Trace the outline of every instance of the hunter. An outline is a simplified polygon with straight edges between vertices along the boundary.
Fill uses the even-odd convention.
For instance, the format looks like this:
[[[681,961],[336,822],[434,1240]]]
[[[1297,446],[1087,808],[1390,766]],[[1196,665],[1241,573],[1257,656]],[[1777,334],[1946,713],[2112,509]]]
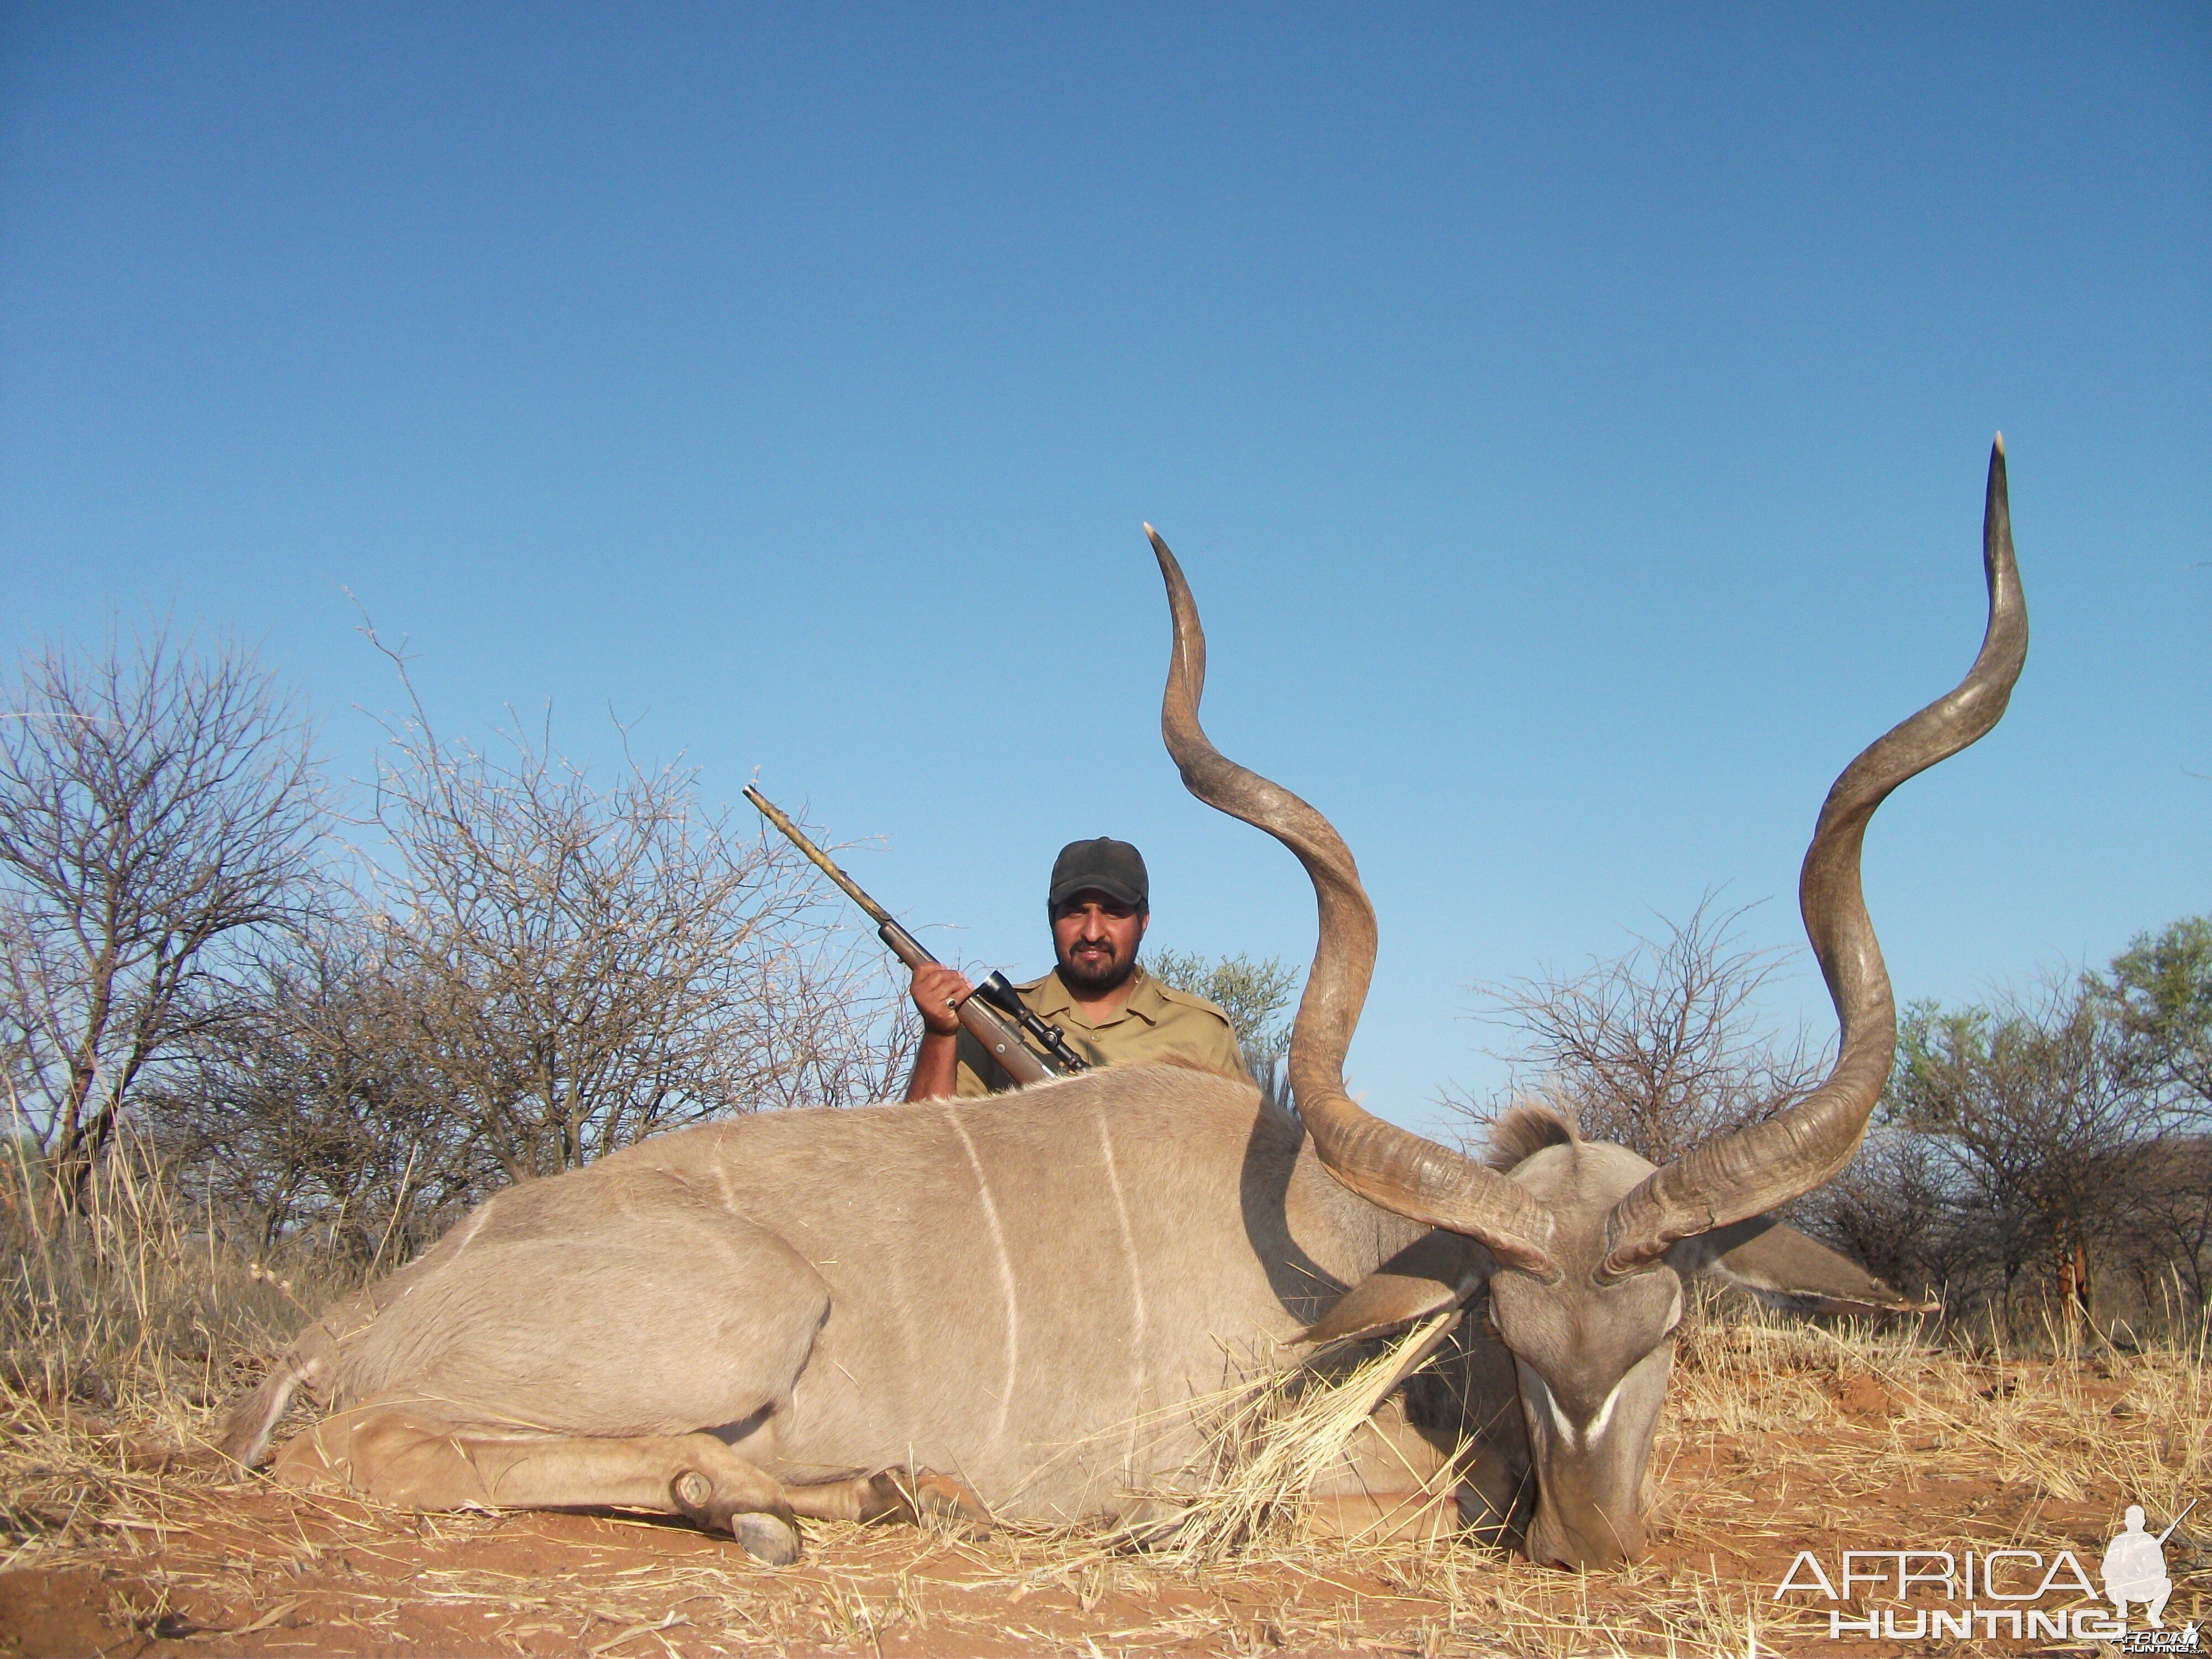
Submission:
[[[1128,842],[1103,837],[1069,843],[1055,860],[1047,896],[1057,967],[1045,976],[1015,987],[1023,1002],[1042,1018],[1061,1028],[1066,1042],[1091,1064],[1098,1066],[1174,1060],[1234,1076],[1247,1075],[1234,1029],[1222,1008],[1202,998],[1168,987],[1141,968],[1137,951],[1149,922],[1149,875],[1139,851]],[[960,1025],[955,1009],[974,990],[969,980],[951,966],[926,963],[913,974],[912,994],[925,1030],[905,1098],[908,1101],[988,1095],[1013,1086],[1005,1072]]]

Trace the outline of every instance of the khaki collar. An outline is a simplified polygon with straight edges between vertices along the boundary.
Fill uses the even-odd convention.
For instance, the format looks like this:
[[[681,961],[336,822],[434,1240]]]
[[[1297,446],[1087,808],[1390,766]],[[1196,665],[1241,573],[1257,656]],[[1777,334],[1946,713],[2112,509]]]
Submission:
[[[1033,1007],[1042,1018],[1053,1019],[1066,1017],[1088,1029],[1096,1030],[1118,1024],[1131,1014],[1144,1020],[1147,1025],[1157,1025],[1169,1006],[1159,983],[1139,965],[1135,970],[1120,1012],[1093,1026],[1079,1009],[1055,969],[1033,985]]]

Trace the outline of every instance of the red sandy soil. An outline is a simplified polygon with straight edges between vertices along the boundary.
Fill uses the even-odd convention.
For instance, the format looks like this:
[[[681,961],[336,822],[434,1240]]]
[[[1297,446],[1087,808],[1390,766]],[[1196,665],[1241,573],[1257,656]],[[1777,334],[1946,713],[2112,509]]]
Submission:
[[[617,1659],[744,1652],[867,1654],[1375,1653],[1412,1655],[1743,1653],[1747,1611],[1763,1653],[1866,1656],[1936,1651],[2027,1654],[2036,1643],[1903,1645],[1827,1640],[1826,1613],[1794,1625],[1771,1595],[1801,1547],[1832,1565],[1839,1550],[1944,1540],[1983,1547],[2032,1535],[2071,1538],[2091,1572],[2112,1516],[2109,1502],[2066,1505],[2000,1482],[1954,1455],[1882,1484],[1805,1482],[1808,1468],[1865,1466],[1878,1446],[1895,1450],[1896,1400],[1880,1380],[1867,1375],[1833,1384],[1834,1419],[1785,1441],[1670,1433],[1660,1453],[1668,1498],[1650,1558],[1628,1573],[1577,1579],[1468,1544],[1389,1549],[1297,1546],[1199,1573],[1175,1573],[1140,1555],[1085,1559],[1079,1544],[1007,1536],[976,1540],[901,1528],[813,1527],[802,1563],[780,1571],[755,1568],[735,1547],[679,1523],[611,1513],[416,1516],[190,1473],[109,1494],[0,1574],[0,1655],[590,1655]],[[2192,1553],[2171,1564],[2179,1583],[2168,1622],[2206,1615],[2212,1562]]]

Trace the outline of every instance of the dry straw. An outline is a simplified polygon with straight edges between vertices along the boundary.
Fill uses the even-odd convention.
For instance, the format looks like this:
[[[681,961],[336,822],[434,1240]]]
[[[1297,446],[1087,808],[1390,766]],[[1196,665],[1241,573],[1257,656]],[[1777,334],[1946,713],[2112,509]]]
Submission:
[[[770,1650],[1139,1653],[1191,1645],[1231,1654],[1364,1646],[1417,1654],[1735,1656],[1826,1650],[1825,1620],[1771,1595],[1794,1551],[1896,1546],[1922,1537],[1978,1547],[2096,1548],[2130,1501],[2167,1516],[2212,1483],[2212,1392],[2203,1337],[2069,1349],[2060,1328],[2032,1352],[1916,1327],[1823,1327],[1738,1306],[1702,1305],[1686,1324],[1654,1465],[1664,1493],[1652,1558],[1616,1576],[1559,1575],[1470,1541],[1317,1536],[1305,1494],[1439,1329],[1433,1320],[1395,1342],[1254,1376],[1204,1404],[1212,1434],[1187,1480],[1154,1498],[1149,1533],[1003,1531],[987,1540],[901,1528],[816,1527],[798,1568],[754,1571],[726,1545],[641,1518],[412,1517],[355,1504],[291,1498],[164,1455],[199,1446],[217,1414],[323,1298],[358,1283],[361,1267],[304,1239],[272,1255],[235,1247],[177,1203],[137,1148],[106,1161],[88,1212],[60,1226],[41,1215],[33,1169],[18,1155],[1,1174],[0,1571],[80,1568],[116,1638],[193,1627],[246,1650],[306,1622],[332,1646],[685,1654]],[[2212,1599],[2193,1521],[2168,1544],[2177,1614],[2203,1619]],[[519,1539],[538,1553],[527,1571],[511,1565]]]
[[[1336,1471],[1352,1438],[1392,1390],[1431,1361],[1459,1316],[1449,1311],[1418,1322],[1397,1339],[1346,1366],[1332,1364],[1328,1353],[1262,1376],[1200,1404],[1206,1443],[1182,1510],[1155,1546],[1162,1561],[1182,1566],[1220,1562],[1244,1551],[1297,1537],[1312,1490],[1323,1476]],[[1424,1497],[1450,1491],[1456,1458],[1424,1486]]]

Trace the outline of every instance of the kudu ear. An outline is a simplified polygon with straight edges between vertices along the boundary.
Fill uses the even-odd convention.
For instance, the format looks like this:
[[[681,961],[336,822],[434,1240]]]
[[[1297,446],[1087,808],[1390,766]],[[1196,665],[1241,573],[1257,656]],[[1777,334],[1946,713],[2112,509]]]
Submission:
[[[1765,1216],[1757,1216],[1676,1243],[1666,1253],[1666,1260],[1684,1275],[1709,1271],[1765,1300],[1802,1311],[1839,1314],[1876,1312],[1925,1313],[1940,1311],[1941,1303],[1909,1298],[1856,1264],[1801,1232]]]
[[[1474,1241],[1440,1229],[1424,1236],[1389,1260],[1340,1298],[1321,1320],[1300,1334],[1296,1341],[1316,1345],[1374,1335],[1462,1304],[1486,1279],[1492,1264],[1489,1252]]]

